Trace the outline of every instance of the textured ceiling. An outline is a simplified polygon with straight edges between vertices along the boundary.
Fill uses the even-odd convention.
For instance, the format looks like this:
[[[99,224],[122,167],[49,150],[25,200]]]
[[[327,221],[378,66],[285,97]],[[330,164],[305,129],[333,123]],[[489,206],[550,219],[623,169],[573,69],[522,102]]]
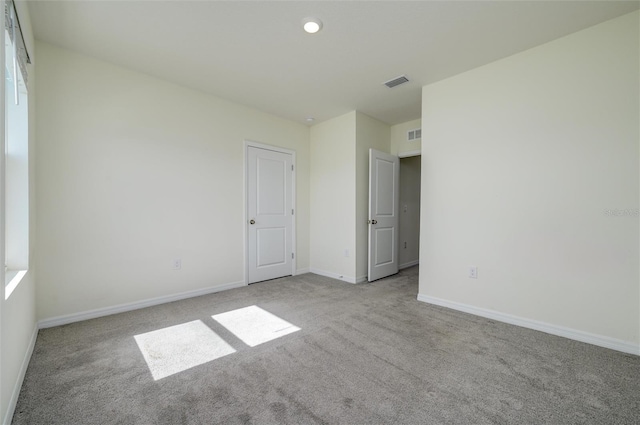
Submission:
[[[638,9],[639,2],[633,1],[469,1],[288,1],[96,1],[28,1],[36,39],[63,47],[193,88],[299,122],[310,116],[319,122],[356,109],[391,125],[421,117],[421,86],[440,80]],[[323,30],[314,35],[303,33],[301,20],[308,16],[320,18],[324,24]],[[381,83],[405,73],[411,81],[391,90]]]

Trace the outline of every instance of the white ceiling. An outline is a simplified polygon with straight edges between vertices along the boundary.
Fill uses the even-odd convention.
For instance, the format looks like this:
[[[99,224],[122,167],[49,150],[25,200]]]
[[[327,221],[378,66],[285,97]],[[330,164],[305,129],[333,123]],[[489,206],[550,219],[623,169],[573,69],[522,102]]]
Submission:
[[[183,0],[161,1],[49,1],[28,1],[36,39],[60,46],[171,81],[299,122],[310,116],[319,122],[356,109],[391,125],[421,117],[421,86],[440,80],[638,9],[639,1],[294,1],[195,1]],[[320,18],[324,24],[323,30],[314,35],[303,33],[301,20],[308,16]],[[405,73],[411,82],[390,90],[381,83]]]

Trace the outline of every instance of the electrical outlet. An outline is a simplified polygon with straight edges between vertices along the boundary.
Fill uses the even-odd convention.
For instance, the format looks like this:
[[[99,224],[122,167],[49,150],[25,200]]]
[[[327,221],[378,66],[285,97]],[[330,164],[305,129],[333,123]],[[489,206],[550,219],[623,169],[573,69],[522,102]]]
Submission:
[[[173,260],[172,261],[172,269],[175,270],[180,270],[181,268],[181,259],[175,259]]]
[[[469,269],[469,278],[477,279],[478,277],[478,268],[475,266],[470,266]]]

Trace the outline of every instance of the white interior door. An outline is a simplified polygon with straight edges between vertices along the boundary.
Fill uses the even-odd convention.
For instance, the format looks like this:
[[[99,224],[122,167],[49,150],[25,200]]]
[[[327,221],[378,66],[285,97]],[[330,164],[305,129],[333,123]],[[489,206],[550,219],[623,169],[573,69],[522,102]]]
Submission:
[[[285,276],[292,274],[293,260],[293,178],[292,155],[285,153],[249,146],[247,146],[247,181],[248,271],[248,283],[252,283]]]
[[[369,235],[368,280],[372,281],[398,273],[398,245],[399,181],[399,158],[370,148],[369,171]]]

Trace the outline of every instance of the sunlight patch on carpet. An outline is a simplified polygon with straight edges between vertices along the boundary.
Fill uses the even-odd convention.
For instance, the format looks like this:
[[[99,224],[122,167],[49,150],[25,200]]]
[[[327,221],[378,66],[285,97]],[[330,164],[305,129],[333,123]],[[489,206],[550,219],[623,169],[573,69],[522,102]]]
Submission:
[[[248,307],[238,309],[212,316],[212,318],[226,328],[246,344],[253,347],[266,342],[300,330],[301,329],[275,315],[257,306],[253,305]]]
[[[200,320],[185,323],[133,336],[149,368],[155,381],[236,352],[231,346]]]

